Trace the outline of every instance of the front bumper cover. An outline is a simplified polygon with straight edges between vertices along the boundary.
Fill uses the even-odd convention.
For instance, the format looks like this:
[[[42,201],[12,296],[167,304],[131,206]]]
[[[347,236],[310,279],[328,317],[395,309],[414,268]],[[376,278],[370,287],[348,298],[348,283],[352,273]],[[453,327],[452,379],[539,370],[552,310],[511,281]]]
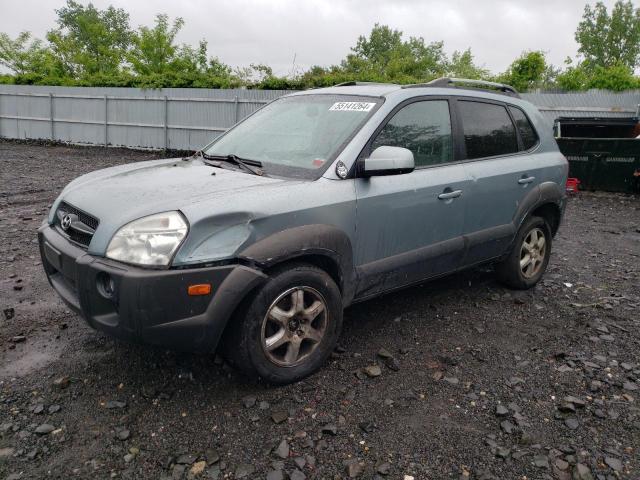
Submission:
[[[266,280],[267,276],[258,270],[239,264],[209,267],[181,269],[153,270],[126,265],[116,261],[90,255],[84,250],[71,243],[48,224],[43,224],[38,232],[41,257],[49,282],[69,307],[81,315],[91,327],[122,339],[164,346],[180,350],[207,352],[214,351],[228,321],[246,294]],[[203,296],[188,296],[187,289],[190,284],[211,283],[213,293]],[[111,279],[114,287],[112,295],[102,287],[106,278]]]

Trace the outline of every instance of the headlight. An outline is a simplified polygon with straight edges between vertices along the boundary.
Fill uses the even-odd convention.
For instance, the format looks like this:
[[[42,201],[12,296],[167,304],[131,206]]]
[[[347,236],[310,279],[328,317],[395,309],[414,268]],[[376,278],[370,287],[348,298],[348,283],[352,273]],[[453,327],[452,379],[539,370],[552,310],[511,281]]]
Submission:
[[[179,212],[173,211],[148,216],[134,221],[122,227],[113,237],[107,249],[106,257],[131,264],[151,266],[168,266],[175,252],[187,233],[188,229],[186,221]]]

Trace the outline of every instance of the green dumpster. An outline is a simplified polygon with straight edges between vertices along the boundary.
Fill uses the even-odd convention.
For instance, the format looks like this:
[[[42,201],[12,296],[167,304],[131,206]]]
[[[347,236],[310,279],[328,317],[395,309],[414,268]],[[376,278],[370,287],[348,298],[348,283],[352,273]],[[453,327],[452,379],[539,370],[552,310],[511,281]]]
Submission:
[[[640,193],[640,138],[635,138],[635,132],[640,133],[638,119],[634,117],[630,119],[573,119],[561,118],[556,121],[556,134],[562,134],[556,138],[560,149],[569,162],[569,176],[579,178],[581,188],[591,190],[598,190],[614,192]],[[617,136],[628,135],[627,138],[592,138],[565,136],[565,132],[571,135],[588,133],[604,136],[612,133]],[[583,126],[585,121],[589,121],[588,128],[571,128],[581,122]],[[615,120],[613,128],[607,129],[607,120]],[[627,120],[628,130],[620,128],[623,120]],[[603,128],[595,129],[594,124],[597,120]]]

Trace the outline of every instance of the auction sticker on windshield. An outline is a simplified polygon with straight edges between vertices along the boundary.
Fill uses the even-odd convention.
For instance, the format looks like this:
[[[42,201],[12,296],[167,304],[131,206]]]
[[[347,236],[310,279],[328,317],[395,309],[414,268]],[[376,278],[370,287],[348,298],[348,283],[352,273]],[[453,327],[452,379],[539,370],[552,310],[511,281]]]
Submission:
[[[336,102],[328,109],[331,111],[350,111],[367,112],[371,110],[375,105],[375,103],[361,102]]]

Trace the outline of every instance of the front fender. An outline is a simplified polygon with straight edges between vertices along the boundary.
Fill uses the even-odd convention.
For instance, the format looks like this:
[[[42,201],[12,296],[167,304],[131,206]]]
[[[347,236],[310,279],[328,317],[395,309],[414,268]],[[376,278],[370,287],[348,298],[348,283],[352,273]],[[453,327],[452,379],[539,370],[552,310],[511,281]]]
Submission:
[[[334,226],[321,224],[313,224],[286,229],[271,235],[251,245],[239,253],[238,257],[242,260],[256,265],[263,269],[272,267],[283,262],[306,256],[320,256],[328,258],[337,266],[340,286],[343,293],[343,301],[347,304],[352,300],[355,281],[352,244],[345,232]]]

